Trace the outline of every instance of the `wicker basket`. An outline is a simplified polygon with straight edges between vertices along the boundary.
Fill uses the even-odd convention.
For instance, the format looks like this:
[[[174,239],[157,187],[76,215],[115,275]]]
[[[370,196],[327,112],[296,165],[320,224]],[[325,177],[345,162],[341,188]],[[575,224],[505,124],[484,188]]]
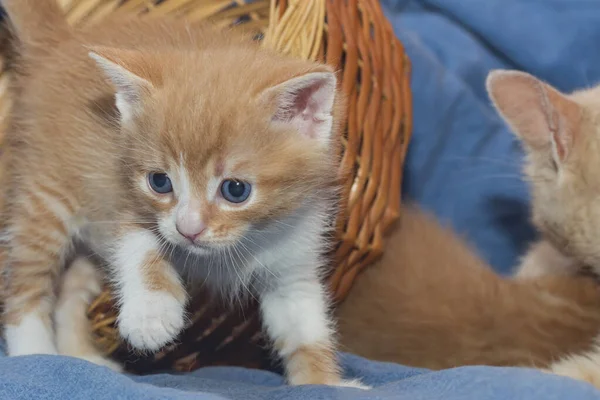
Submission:
[[[141,17],[159,17],[166,14],[181,16],[193,23],[203,20],[210,20],[223,26],[236,25],[267,46],[298,57],[324,61],[339,69],[341,86],[348,97],[348,117],[343,141],[344,153],[340,170],[351,171],[345,182],[345,194],[340,213],[337,218],[337,238],[339,243],[332,257],[333,266],[329,281],[336,301],[342,301],[359,271],[374,261],[383,252],[385,232],[399,216],[402,168],[411,130],[411,101],[409,85],[409,62],[384,15],[377,0],[254,0],[58,0],[66,11],[68,21],[74,25],[89,24],[116,12],[136,13]],[[204,365],[231,364],[263,368],[271,367],[267,351],[261,340],[260,328],[255,304],[249,304],[244,310],[230,310],[208,301],[202,292],[195,296],[190,309],[192,316],[190,325],[181,336],[178,344],[164,349],[157,355],[133,358],[118,336],[115,326],[116,314],[109,291],[105,291],[90,307],[89,314],[97,343],[108,353],[126,361],[130,371],[143,372],[160,369],[190,370]],[[0,129],[10,106],[10,96],[6,89],[10,71],[6,69],[0,78]]]

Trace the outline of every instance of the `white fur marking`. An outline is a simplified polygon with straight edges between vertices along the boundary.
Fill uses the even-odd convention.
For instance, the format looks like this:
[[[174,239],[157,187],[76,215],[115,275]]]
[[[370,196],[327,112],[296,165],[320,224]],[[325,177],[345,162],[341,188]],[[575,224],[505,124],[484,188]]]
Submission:
[[[53,332],[47,327],[36,313],[33,312],[23,316],[19,325],[6,325],[5,330],[5,335],[9,356],[15,356],[35,354],[57,354],[57,350],[53,340]]]
[[[355,379],[353,380],[343,380],[338,383],[333,385],[333,386],[342,387],[354,388],[362,390],[368,390],[372,389],[372,387],[364,384],[359,380]]]
[[[549,369],[544,371],[559,375],[568,377],[590,383],[597,388],[600,388],[600,345],[596,344],[591,350],[582,354],[567,357],[552,364]]]
[[[272,340],[281,343],[280,355],[285,357],[303,346],[309,346],[315,344],[329,344],[332,331],[327,316],[327,309],[324,291],[319,282],[315,281],[300,281],[281,286],[274,291],[263,294],[261,301],[261,307],[264,323],[268,333]]]
[[[127,234],[121,238],[113,263],[118,277],[122,305],[118,319],[118,324],[121,335],[125,338],[135,347],[142,350],[157,350],[175,338],[180,332],[184,325],[185,304],[169,293],[149,290],[143,280],[142,270],[150,252],[155,251],[159,248],[156,238],[149,231],[139,230]],[[175,281],[180,280],[176,272],[171,268],[164,272],[171,273],[171,278]]]
[[[181,153],[180,157],[180,161],[177,172],[178,174],[177,180],[178,186],[178,191],[177,196],[180,203],[185,203],[190,201],[192,196],[191,183],[188,176],[187,171],[184,165],[183,155]]]

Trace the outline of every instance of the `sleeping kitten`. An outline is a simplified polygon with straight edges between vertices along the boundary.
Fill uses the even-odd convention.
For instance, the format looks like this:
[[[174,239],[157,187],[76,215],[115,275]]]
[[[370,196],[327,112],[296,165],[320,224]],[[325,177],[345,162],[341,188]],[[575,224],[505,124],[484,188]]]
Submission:
[[[56,304],[54,289],[64,263],[76,241],[83,242],[110,265],[109,272],[120,302],[118,329],[134,348],[153,352],[175,339],[184,325],[188,295],[182,281],[202,282],[230,297],[252,294],[258,298],[265,329],[284,364],[289,384],[361,385],[342,381],[335,357],[327,294],[319,278],[329,244],[324,238],[337,199],[338,125],[341,107],[335,74],[325,65],[283,57],[224,31],[169,20],[133,19],[100,23],[89,29],[69,29],[54,0],[2,0],[19,42],[15,89],[16,100],[6,141],[9,147],[5,214],[8,240],[5,321],[5,334],[9,354],[57,353],[51,318]]]
[[[450,229],[444,228],[433,218],[413,206],[405,207],[398,228],[390,239],[382,259],[364,271],[356,280],[346,300],[340,304],[337,313],[341,348],[369,358],[434,369],[440,369],[466,365],[531,366],[545,367],[566,354],[591,349],[595,335],[600,331],[600,290],[593,279],[582,277],[539,277],[521,281],[500,277],[484,262]]]
[[[497,109],[523,143],[527,156],[525,171],[530,182],[533,196],[532,207],[535,224],[543,234],[545,239],[533,248],[519,272],[521,276],[573,274],[585,267],[600,275],[600,86],[567,95],[528,74],[515,71],[494,71],[488,78],[488,91]],[[600,388],[600,346],[595,346],[594,350],[569,357],[550,366],[549,371],[588,381]],[[536,258],[546,260],[543,264],[530,263]]]

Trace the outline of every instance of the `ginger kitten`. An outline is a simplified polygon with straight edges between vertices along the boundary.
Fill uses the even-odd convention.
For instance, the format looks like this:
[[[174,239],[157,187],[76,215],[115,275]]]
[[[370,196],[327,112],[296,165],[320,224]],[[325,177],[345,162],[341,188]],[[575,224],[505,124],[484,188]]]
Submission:
[[[134,348],[152,352],[175,339],[185,323],[188,296],[183,281],[206,285],[227,297],[257,296],[265,329],[284,364],[289,384],[361,385],[356,382],[342,382],[335,356],[334,331],[328,313],[328,295],[320,280],[331,217],[336,205],[340,100],[334,72],[325,65],[280,56],[226,31],[164,19],[133,19],[101,23],[78,31],[67,26],[54,0],[2,0],[19,42],[15,88],[16,97],[7,138],[8,191],[5,200],[8,246],[6,267],[5,333],[9,355],[58,352],[51,319],[56,305],[55,288],[65,261],[73,252],[75,243],[82,242],[109,264],[108,272],[119,298],[118,329]]]
[[[528,74],[516,71],[494,71],[489,75],[487,83],[489,93],[497,109],[523,144],[527,155],[525,173],[531,184],[534,222],[545,238],[531,249],[518,273],[523,278],[546,275],[563,276],[565,280],[585,267],[600,275],[600,86],[565,94]],[[591,351],[574,353],[549,367],[549,371],[587,381],[600,388],[600,345],[596,345]]]
[[[485,263],[450,229],[442,227],[435,219],[413,206],[405,207],[399,226],[389,241],[382,259],[364,271],[357,279],[347,298],[339,307],[337,313],[341,348],[369,358],[434,369],[440,369],[466,365],[531,366],[544,367],[565,354],[591,349],[595,335],[600,331],[600,289],[593,279],[582,277],[562,277],[548,276],[520,281],[499,276]]]

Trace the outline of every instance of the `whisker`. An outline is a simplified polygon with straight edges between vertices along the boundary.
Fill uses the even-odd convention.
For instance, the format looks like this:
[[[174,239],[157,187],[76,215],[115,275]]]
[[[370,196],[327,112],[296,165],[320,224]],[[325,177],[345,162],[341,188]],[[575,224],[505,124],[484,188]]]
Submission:
[[[245,289],[251,297],[255,300],[258,300],[254,297],[253,293],[247,285],[245,281],[238,271],[238,265],[234,265],[234,269],[236,273],[240,279],[240,282]],[[232,246],[233,250],[238,257],[241,265],[247,265],[248,263],[243,260],[238,248],[237,245]]]
[[[241,238],[243,239],[239,241],[239,243],[242,247],[249,255],[253,257],[254,260],[261,266],[263,270],[271,274],[275,279],[279,279],[279,276],[278,276],[261,262],[245,244],[244,244],[242,240],[246,238]]]

